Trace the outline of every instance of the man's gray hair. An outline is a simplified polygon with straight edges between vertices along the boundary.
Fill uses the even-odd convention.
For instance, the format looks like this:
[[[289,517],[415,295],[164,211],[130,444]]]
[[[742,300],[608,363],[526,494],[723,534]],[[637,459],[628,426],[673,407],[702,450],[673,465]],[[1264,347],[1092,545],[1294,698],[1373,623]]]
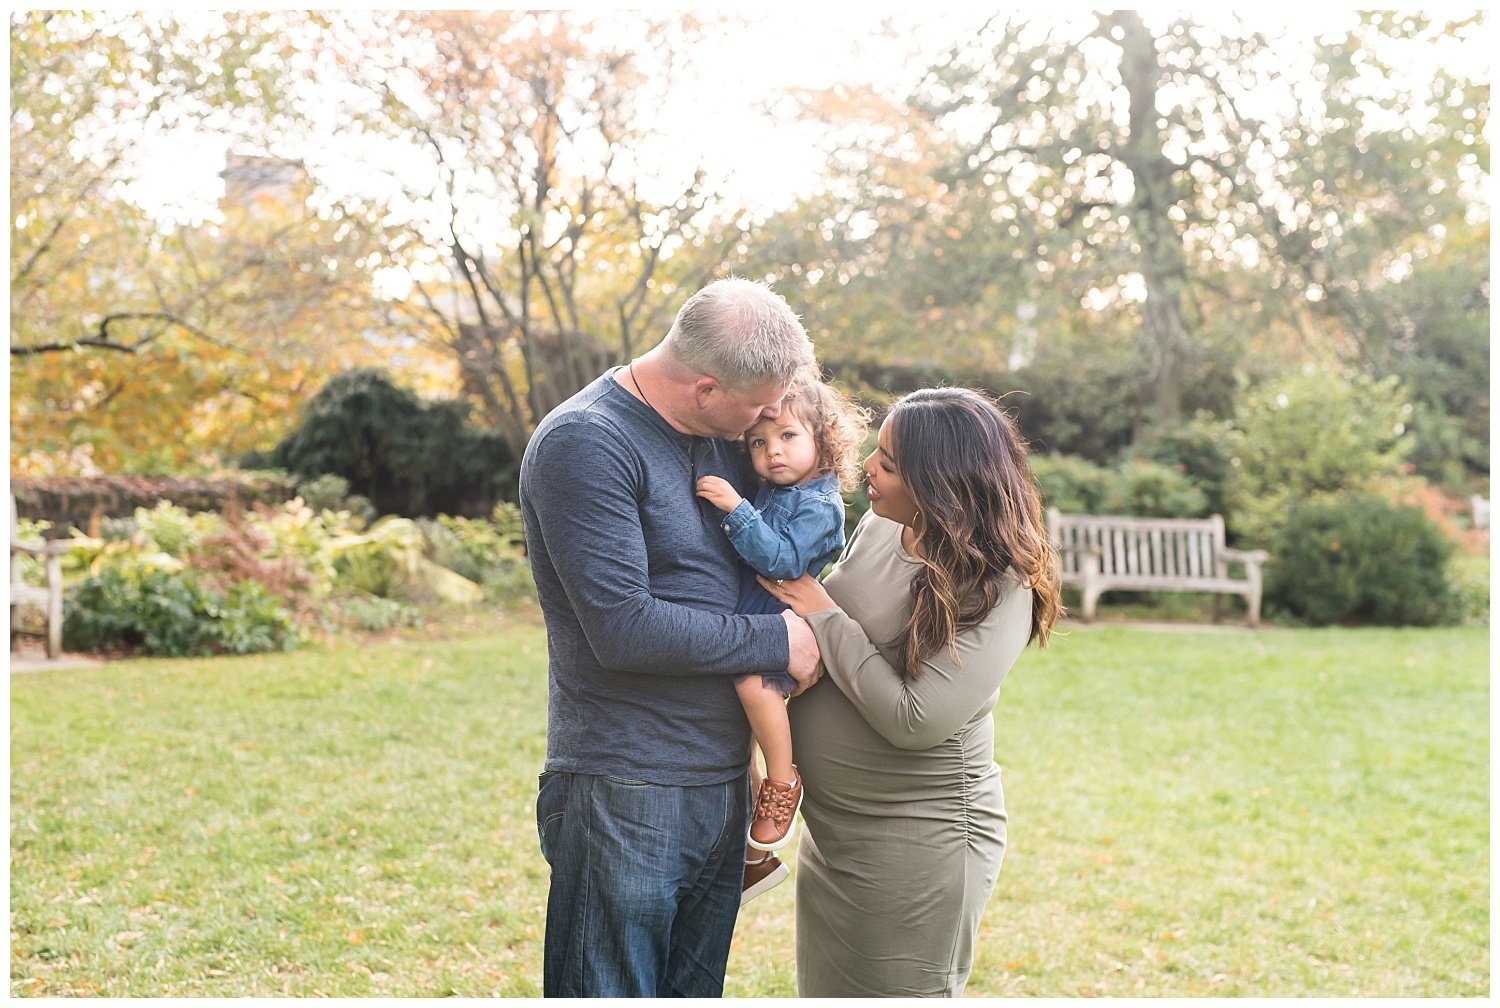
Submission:
[[[714,376],[727,389],[740,390],[770,382],[787,383],[799,369],[814,362],[813,347],[805,329],[786,301],[766,284],[732,277],[713,281],[691,297],[680,310],[664,341],[675,361],[692,372]]]

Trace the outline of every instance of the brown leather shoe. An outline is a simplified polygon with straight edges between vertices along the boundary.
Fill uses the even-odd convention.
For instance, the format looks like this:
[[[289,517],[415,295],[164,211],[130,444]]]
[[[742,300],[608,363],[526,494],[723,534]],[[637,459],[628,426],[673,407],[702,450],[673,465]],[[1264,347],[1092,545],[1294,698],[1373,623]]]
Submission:
[[[766,778],[759,788],[751,815],[748,843],[752,848],[763,851],[778,851],[789,842],[794,831],[795,819],[802,800],[803,790],[799,774],[790,784]]]
[[[742,889],[741,906],[774,887],[789,877],[789,870],[774,854],[766,853],[757,861],[745,860],[744,877]]]

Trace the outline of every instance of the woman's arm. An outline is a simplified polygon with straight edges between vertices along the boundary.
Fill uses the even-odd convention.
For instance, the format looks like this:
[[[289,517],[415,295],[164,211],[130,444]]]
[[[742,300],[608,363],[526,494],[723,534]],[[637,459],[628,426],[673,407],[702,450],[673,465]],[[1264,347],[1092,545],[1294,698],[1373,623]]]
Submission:
[[[913,680],[903,678],[853,619],[838,607],[823,608],[806,616],[817,638],[826,670],[870,725],[895,747],[913,750],[932,748],[954,735],[983,708],[992,703],[1001,683],[1030,638],[1031,592],[1012,582],[1009,592],[980,624],[959,634],[954,649],[945,648],[923,663],[922,673]]]

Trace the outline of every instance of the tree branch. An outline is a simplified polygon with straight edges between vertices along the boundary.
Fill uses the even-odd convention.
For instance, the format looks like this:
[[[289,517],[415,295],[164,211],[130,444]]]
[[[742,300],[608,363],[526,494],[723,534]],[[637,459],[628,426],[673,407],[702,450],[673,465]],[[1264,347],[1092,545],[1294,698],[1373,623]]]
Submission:
[[[13,346],[9,349],[13,358],[68,351],[81,347],[88,347],[129,354],[136,353],[159,337],[166,328],[174,327],[182,329],[197,338],[235,352],[242,352],[213,339],[194,326],[168,312],[124,312],[108,315],[101,320],[94,336],[88,336],[73,340],[53,343]],[[165,324],[164,328],[156,330],[132,342],[124,342],[111,338],[109,328],[120,321],[154,320]]]

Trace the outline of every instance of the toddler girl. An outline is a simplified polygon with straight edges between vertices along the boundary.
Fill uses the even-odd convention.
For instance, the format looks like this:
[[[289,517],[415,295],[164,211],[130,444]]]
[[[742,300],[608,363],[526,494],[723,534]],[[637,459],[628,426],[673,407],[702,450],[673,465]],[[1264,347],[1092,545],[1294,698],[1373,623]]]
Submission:
[[[843,549],[845,513],[839,488],[858,485],[861,447],[868,428],[868,413],[826,385],[810,369],[795,378],[776,418],[762,418],[743,435],[753,468],[763,481],[752,506],[721,477],[705,476],[696,483],[697,493],[726,514],[722,527],[749,567],[742,572],[739,613],[778,613],[787,608],[755,582],[756,572],[770,579],[791,579],[806,573],[819,574]],[[764,780],[754,759],[751,772],[757,783],[748,841],[752,848],[770,853],[788,844],[803,791],[793,760],[785,698],[798,684],[782,671],[738,678],[735,685],[765,763]],[[786,877],[786,871],[769,855],[747,864],[745,901]]]

